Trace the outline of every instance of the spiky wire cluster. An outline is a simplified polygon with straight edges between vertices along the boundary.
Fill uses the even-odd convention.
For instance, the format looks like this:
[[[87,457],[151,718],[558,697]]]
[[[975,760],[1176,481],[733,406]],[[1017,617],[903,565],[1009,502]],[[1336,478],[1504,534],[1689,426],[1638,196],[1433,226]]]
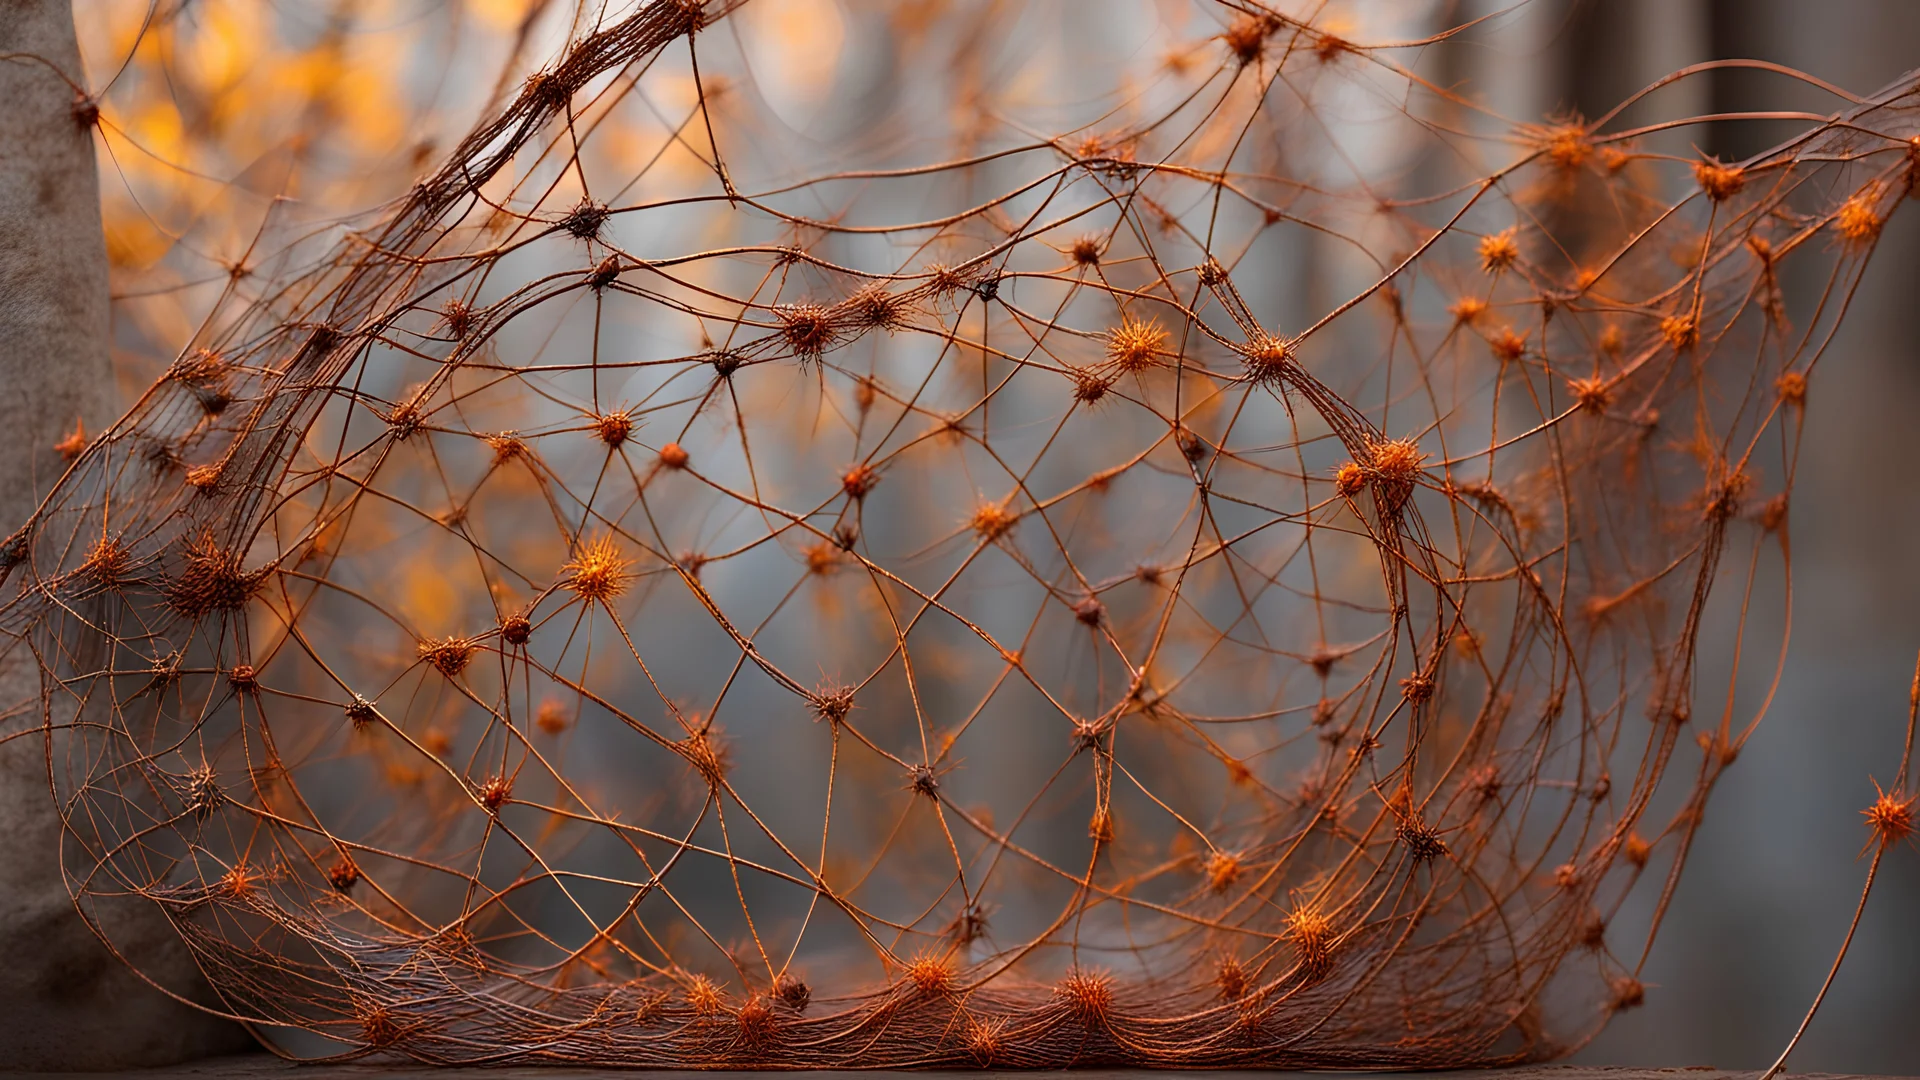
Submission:
[[[73,726],[56,767],[80,897],[137,892],[166,909],[228,1005],[298,1053],[712,1066],[1067,1065],[1467,1066],[1557,1055],[1645,996],[1637,976],[1666,894],[1628,903],[1677,873],[1705,797],[1744,730],[1692,730],[1698,628],[1729,545],[1758,553],[1782,523],[1809,371],[1912,169],[1912,83],[1863,101],[1779,151],[1736,166],[1662,158],[1655,133],[1575,123],[1516,129],[1411,73],[1409,48],[1368,48],[1285,13],[1195,3],[1220,33],[1183,46],[1141,121],[1045,138],[957,128],[950,158],[921,137],[848,145],[796,174],[738,93],[701,93],[657,154],[694,153],[694,171],[626,170],[593,144],[594,124],[696,53],[709,75],[729,58],[701,6],[662,0],[576,39],[385,219],[221,311],[181,365],[85,452],[15,545],[6,618],[45,658],[50,718]],[[1342,87],[1381,94],[1381,138],[1424,148],[1424,164],[1299,179],[1294,162],[1336,159],[1312,113]],[[1273,283],[1310,240],[1342,293],[1314,311],[1287,303]],[[1795,327],[1777,290],[1783,260],[1831,261],[1833,285]],[[1015,26],[964,10],[943,40],[1011,44]]]

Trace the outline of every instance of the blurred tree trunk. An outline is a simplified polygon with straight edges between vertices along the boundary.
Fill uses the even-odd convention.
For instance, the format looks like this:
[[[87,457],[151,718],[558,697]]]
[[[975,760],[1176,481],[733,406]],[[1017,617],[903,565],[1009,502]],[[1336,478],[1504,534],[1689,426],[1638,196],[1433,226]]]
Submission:
[[[66,464],[55,446],[82,419],[92,432],[113,419],[113,393],[108,351],[108,281],[91,126],[74,88],[84,85],[69,0],[0,0],[0,251],[0,447],[0,535],[10,534],[26,520]],[[177,1002],[139,980],[88,927],[69,899],[59,861],[62,832],[47,782],[50,740],[28,735],[0,745],[0,958],[0,1067],[16,1069],[105,1069],[170,1062],[245,1046],[244,1030]],[[210,993],[181,941],[158,910],[144,900],[131,899],[95,912],[116,946],[166,986],[210,1000]],[[39,670],[28,649],[0,640],[0,737],[41,723]]]

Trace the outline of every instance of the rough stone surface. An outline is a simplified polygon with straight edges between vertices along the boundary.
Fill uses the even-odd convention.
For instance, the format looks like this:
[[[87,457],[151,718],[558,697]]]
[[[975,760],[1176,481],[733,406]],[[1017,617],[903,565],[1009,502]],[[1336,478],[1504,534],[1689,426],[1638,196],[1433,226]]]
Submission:
[[[113,418],[112,378],[108,355],[108,283],[92,132],[75,116],[76,87],[84,85],[68,0],[0,0],[0,169],[0,536],[9,535],[23,523],[66,465],[54,446],[82,418],[91,433]],[[142,982],[110,953],[72,907],[59,867],[60,829],[49,794],[47,740],[32,734],[0,744],[0,958],[0,1068],[111,1069],[154,1064],[231,1051],[248,1042],[243,1029],[181,1004]],[[130,901],[104,907],[96,915],[115,945],[178,991],[211,999],[183,944],[152,904]],[[27,650],[0,638],[0,738],[36,725],[39,685],[38,669]]]

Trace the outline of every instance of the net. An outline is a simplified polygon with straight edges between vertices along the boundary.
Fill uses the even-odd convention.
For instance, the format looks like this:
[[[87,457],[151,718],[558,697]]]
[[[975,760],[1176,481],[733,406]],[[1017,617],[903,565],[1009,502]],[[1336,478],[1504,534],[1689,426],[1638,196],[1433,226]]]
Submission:
[[[1660,149],[1691,122],[1507,121],[1431,72],[1457,32],[1360,40],[1306,11],[1202,1],[1166,57],[1143,57],[1036,4],[909,5],[853,24],[893,58],[883,81],[827,98],[821,138],[794,138],[763,96],[727,5],[662,2],[576,12],[564,51],[516,89],[398,203],[350,228],[289,240],[233,285],[177,362],[78,461],[7,552],[7,621],[40,655],[75,897],[144,895],[168,914],[230,1010],[291,1055],[694,1066],[1471,1066],[1564,1054],[1645,995],[1637,978],[1709,792],[1760,712],[1694,683],[1701,648],[1779,657],[1741,635],[1756,577],[1786,574],[1786,510],[1808,380],[1917,161],[1911,81],[1844,106],[1774,152],[1732,165]],[[1789,268],[1821,286],[1791,319],[1780,281]],[[627,112],[658,121],[652,143],[604,137]],[[1736,632],[1701,641],[1711,611]]]

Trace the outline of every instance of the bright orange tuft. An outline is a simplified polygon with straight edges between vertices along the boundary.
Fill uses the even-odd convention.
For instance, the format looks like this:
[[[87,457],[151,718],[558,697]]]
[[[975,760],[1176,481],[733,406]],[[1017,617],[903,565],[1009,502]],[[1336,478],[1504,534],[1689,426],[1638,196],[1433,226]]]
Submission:
[[[1661,322],[1660,329],[1663,339],[1678,352],[1692,348],[1699,340],[1698,320],[1691,315],[1676,315],[1664,318]]]
[[[986,503],[977,508],[969,521],[971,529],[984,540],[989,542],[998,539],[1010,530],[1017,520],[1017,515],[1002,505],[995,503]]]
[[[328,872],[329,885],[337,891],[344,893],[350,891],[360,880],[360,870],[350,858],[343,854],[331,867]]]
[[[629,439],[637,426],[629,410],[620,410],[604,414],[595,418],[591,426],[596,437],[610,448],[617,448]]]
[[[251,867],[242,860],[229,868],[219,881],[220,891],[229,898],[236,900],[244,900],[252,898],[259,886],[267,880],[266,874]]]
[[[70,462],[78,458],[88,444],[83,422],[78,419],[72,432],[55,443],[54,448],[61,456],[63,460]]]
[[[1483,271],[1489,274],[1496,274],[1511,267],[1519,259],[1520,251],[1516,238],[1517,228],[1511,227],[1502,231],[1483,237],[1477,247]]]
[[[1236,760],[1229,759],[1225,765],[1230,782],[1239,787],[1251,787],[1255,782],[1255,778],[1251,769],[1243,762]]]
[[[774,1035],[775,1019],[773,1010],[767,998],[756,994],[740,1007],[736,1017],[741,1041],[751,1046],[758,1046],[768,1041]]]
[[[556,735],[564,731],[569,724],[567,711],[560,701],[552,699],[543,700],[536,712],[535,725],[540,731],[552,735]]]
[[[474,642],[458,637],[450,637],[443,639],[426,639],[419,642],[417,646],[418,657],[448,678],[455,678],[465,669],[476,649]]]
[[[1915,824],[1914,805],[1920,794],[1901,795],[1880,788],[1875,781],[1877,796],[1874,802],[1862,812],[1879,846],[1885,848],[1897,843],[1911,835]]]
[[[499,774],[489,776],[478,785],[475,790],[476,797],[489,812],[496,812],[510,800],[512,787],[512,777]]]
[[[1337,494],[1343,497],[1352,498],[1365,488],[1366,480],[1365,470],[1359,465],[1353,462],[1347,462],[1340,466],[1335,475],[1335,486]]]
[[[1850,244],[1863,245],[1876,239],[1885,221],[1877,209],[1880,194],[1877,188],[1870,186],[1853,195],[1844,203],[1834,219],[1834,227],[1841,237]]]
[[[921,953],[905,966],[905,978],[922,994],[930,996],[944,995],[953,989],[955,978],[954,969],[949,959],[929,953]]]
[[[995,1017],[985,1019],[977,1018],[968,1020],[966,1031],[966,1040],[969,1053],[977,1064],[984,1067],[992,1064],[1002,1055],[1006,1022],[1004,1018]]]
[[[377,1048],[388,1046],[400,1039],[402,1031],[389,1010],[384,1005],[368,1004],[358,1015],[357,1019],[363,1040],[369,1045]]]
[[[1208,886],[1213,893],[1221,893],[1227,890],[1241,877],[1244,867],[1238,854],[1216,850],[1209,857],[1205,865],[1205,874]]]
[[[1586,164],[1592,156],[1594,149],[1590,134],[1584,125],[1576,122],[1558,124],[1547,130],[1541,144],[1550,163],[1556,168],[1564,172],[1571,172]]]
[[[1711,158],[1694,163],[1693,169],[1694,176],[1701,189],[1712,201],[1721,202],[1737,194],[1744,188],[1746,180],[1744,170],[1736,166],[1723,165]]]
[[[1258,60],[1264,51],[1267,39],[1280,24],[1270,15],[1249,15],[1239,17],[1222,36],[1222,40],[1241,65],[1249,65]]]
[[[1577,378],[1569,381],[1569,389],[1581,409],[1597,414],[1604,413],[1611,402],[1611,390],[1606,380],[1597,376],[1592,378]]]
[[[1295,353],[1292,344],[1280,337],[1260,333],[1241,350],[1248,379],[1256,384],[1271,385],[1281,382],[1294,366]]]
[[[1417,705],[1422,704],[1432,699],[1436,688],[1433,677],[1423,672],[1416,672],[1400,680],[1402,695],[1408,702]]]
[[[1349,42],[1333,34],[1321,33],[1314,43],[1314,51],[1321,64],[1330,63],[1343,54],[1353,50],[1353,46]]]
[[[1510,326],[1506,326],[1489,341],[1490,348],[1496,358],[1505,363],[1517,362],[1525,356],[1527,344],[1526,336],[1518,333]]]
[[[1489,306],[1487,302],[1476,297],[1463,297],[1448,308],[1458,324],[1473,324],[1488,310]]]
[[[711,1017],[720,1013],[724,1005],[725,994],[709,976],[699,974],[692,977],[685,990],[686,1001],[696,1014],[703,1017]]]
[[[849,468],[841,477],[842,490],[852,499],[858,500],[863,498],[872,491],[879,481],[878,473],[869,464],[859,463]]]
[[[1788,406],[1803,407],[1805,403],[1808,385],[1805,374],[1797,371],[1787,371],[1776,380],[1775,387],[1780,401]]]
[[[1232,956],[1225,956],[1220,959],[1215,979],[1222,998],[1230,1001],[1240,999],[1251,986],[1251,976],[1237,958]]]
[[[529,450],[526,443],[513,432],[504,432],[496,435],[486,436],[485,441],[494,454],[493,462],[497,466],[525,456]]]
[[[132,562],[132,552],[116,538],[103,536],[95,540],[76,572],[100,586],[111,589],[120,587],[127,581]]]
[[[1144,371],[1158,363],[1170,334],[1158,322],[1137,320],[1130,316],[1123,316],[1121,324],[1108,332],[1106,347],[1107,355],[1114,365],[1124,372]]]
[[[834,543],[823,541],[805,548],[803,553],[808,571],[811,575],[822,576],[830,574],[836,569],[840,561],[840,550]]]
[[[1336,942],[1332,917],[1311,906],[1299,906],[1286,914],[1284,938],[1293,944],[1298,961],[1298,970],[1303,981],[1312,982],[1322,978],[1330,970]]]
[[[1114,1000],[1112,978],[1104,972],[1092,971],[1074,971],[1066,976],[1055,989],[1055,996],[1061,999],[1075,1015],[1090,1025],[1103,1024],[1109,1019]]]
[[[732,763],[731,748],[718,732],[710,728],[705,730],[696,731],[678,744],[685,758],[712,788],[719,788],[723,783]]]
[[[784,339],[794,355],[804,363],[817,359],[835,344],[836,331],[828,310],[816,304],[807,303],[782,307],[776,312],[781,320]]]
[[[1381,477],[1395,482],[1412,482],[1418,474],[1425,456],[1411,439],[1390,439],[1371,442],[1368,447],[1372,470]]]
[[[607,604],[627,588],[627,561],[621,557],[617,542],[609,535],[602,535],[580,545],[573,560],[563,566],[564,586],[591,603]]]
[[[1088,832],[1089,838],[1100,844],[1112,843],[1116,835],[1112,815],[1106,808],[1095,809],[1089,821]]]
[[[1096,370],[1085,368],[1072,368],[1069,372],[1073,387],[1073,395],[1076,400],[1084,404],[1091,405],[1098,403],[1112,386],[1112,379]]]
[[[873,282],[850,297],[845,305],[856,325],[895,332],[907,325],[907,307],[903,298],[890,292],[880,282]]]
[[[186,483],[190,486],[202,491],[207,491],[216,486],[220,478],[222,470],[218,463],[195,466],[187,470],[185,477]]]

